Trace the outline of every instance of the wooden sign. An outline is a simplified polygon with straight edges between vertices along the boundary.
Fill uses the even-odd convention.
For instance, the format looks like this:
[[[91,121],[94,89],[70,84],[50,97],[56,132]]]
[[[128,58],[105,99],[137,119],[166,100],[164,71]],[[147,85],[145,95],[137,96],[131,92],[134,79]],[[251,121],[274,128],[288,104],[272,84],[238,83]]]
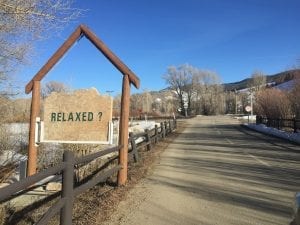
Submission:
[[[54,92],[44,100],[44,112],[41,134],[41,142],[45,142],[88,143],[108,143],[110,138],[110,124],[112,120],[112,97],[108,96],[101,96],[96,89],[80,90],[70,93],[58,93]]]

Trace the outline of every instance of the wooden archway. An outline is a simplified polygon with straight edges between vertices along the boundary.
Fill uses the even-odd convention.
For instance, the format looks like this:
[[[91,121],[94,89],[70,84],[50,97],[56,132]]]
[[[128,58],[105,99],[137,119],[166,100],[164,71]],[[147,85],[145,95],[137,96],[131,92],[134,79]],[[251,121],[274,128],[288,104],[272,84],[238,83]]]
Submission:
[[[87,27],[84,25],[80,25],[61,46],[49,59],[45,65],[41,68],[25,87],[25,93],[28,94],[32,91],[32,97],[30,121],[29,138],[28,159],[27,174],[30,176],[36,173],[37,165],[37,147],[35,143],[35,130],[36,118],[40,116],[40,99],[41,93],[40,82],[54,66],[72,46],[77,40],[84,36],[119,70],[123,75],[120,122],[119,127],[119,144],[121,147],[119,153],[119,163],[122,167],[118,175],[118,184],[121,185],[125,184],[127,177],[128,151],[128,127],[129,117],[130,95],[130,85],[132,84],[138,89],[140,85],[140,80],[105,44]]]

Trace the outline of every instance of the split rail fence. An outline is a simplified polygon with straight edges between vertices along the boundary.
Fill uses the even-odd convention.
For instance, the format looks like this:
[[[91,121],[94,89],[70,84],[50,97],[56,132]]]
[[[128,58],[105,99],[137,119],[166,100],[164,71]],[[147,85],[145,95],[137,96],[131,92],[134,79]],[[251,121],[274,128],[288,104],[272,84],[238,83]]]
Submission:
[[[148,151],[151,150],[152,146],[156,144],[159,140],[163,139],[175,129],[176,129],[177,125],[177,124],[176,120],[170,120],[162,122],[161,122],[159,128],[156,124],[154,128],[150,130],[146,129],[145,132],[138,134],[129,133],[129,142],[131,146],[129,153],[129,154],[133,156],[134,161],[137,162],[139,159],[138,149],[146,148]],[[140,142],[138,141],[139,139],[144,141]]]
[[[117,147],[110,148],[79,158],[75,158],[73,152],[66,150],[63,155],[63,161],[55,166],[54,166],[22,180],[0,189],[0,203],[6,202],[14,198],[27,193],[33,188],[35,184],[50,176],[60,174],[62,175],[62,187],[60,199],[50,207],[46,213],[42,216],[36,224],[39,225],[43,225],[48,223],[50,219],[60,212],[60,225],[68,225],[72,224],[72,214],[74,198],[78,195],[93,187],[101,182],[105,182],[108,178],[115,174],[121,169],[121,165],[116,165],[94,176],[84,183],[76,187],[74,180],[74,168],[88,163],[96,159],[118,151],[120,150],[121,146],[115,146]],[[151,150],[152,146],[172,132],[176,127],[176,120],[168,120],[160,123],[160,126],[155,126],[155,128],[138,134],[129,133],[129,142],[131,146],[128,154],[132,156],[135,163],[139,160],[139,155],[138,150],[144,148]],[[138,138],[142,140],[141,142],[137,142]]]

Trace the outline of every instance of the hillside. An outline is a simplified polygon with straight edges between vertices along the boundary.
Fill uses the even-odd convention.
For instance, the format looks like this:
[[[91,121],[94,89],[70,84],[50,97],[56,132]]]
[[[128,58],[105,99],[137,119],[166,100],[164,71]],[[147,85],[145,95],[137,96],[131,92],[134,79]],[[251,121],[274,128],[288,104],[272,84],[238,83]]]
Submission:
[[[279,85],[281,84],[297,78],[300,79],[300,69],[296,69],[298,70],[292,70],[286,71],[273,75],[267,75],[267,83],[275,83],[275,85]],[[239,90],[247,88],[249,81],[253,78],[248,78],[241,81],[236,82],[232,83],[227,83],[223,84],[226,91],[230,91]]]

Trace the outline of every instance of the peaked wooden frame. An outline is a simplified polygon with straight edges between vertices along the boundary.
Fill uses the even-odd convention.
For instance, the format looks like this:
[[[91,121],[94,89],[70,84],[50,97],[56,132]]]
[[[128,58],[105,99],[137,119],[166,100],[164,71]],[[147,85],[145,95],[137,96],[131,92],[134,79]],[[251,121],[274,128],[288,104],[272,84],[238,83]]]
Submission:
[[[77,28],[61,46],[49,59],[45,65],[41,68],[25,87],[25,93],[28,94],[32,91],[32,97],[30,121],[29,138],[28,158],[27,175],[30,176],[36,173],[37,165],[37,147],[35,143],[35,130],[36,118],[40,116],[40,101],[41,91],[40,82],[55,65],[59,61],[78,39],[84,36],[119,70],[123,75],[123,77],[121,107],[121,112],[119,128],[119,144],[121,148],[119,152],[119,163],[122,167],[118,175],[118,185],[124,185],[127,180],[128,146],[128,127],[129,117],[130,95],[130,85],[133,84],[138,89],[140,85],[140,80],[106,45],[105,45],[86,25],[79,25]]]

